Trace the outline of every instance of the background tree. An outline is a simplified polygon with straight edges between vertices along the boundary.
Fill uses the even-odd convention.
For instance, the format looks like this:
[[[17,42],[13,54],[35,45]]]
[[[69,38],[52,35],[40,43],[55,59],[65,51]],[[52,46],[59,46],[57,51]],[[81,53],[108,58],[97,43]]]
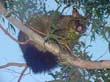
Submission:
[[[91,33],[89,34],[90,39],[88,39],[92,42],[94,42],[97,37],[100,36],[102,37],[102,39],[106,40],[108,44],[108,51],[110,51],[110,32],[109,21],[108,21],[110,17],[109,15],[110,13],[110,8],[109,10],[110,5],[110,1],[108,0],[72,0],[55,0],[56,4],[57,2],[57,8],[55,9],[62,9],[58,12],[61,12],[63,15],[66,10],[66,7],[72,10],[72,7],[74,7],[78,9],[82,16],[83,16],[88,19],[86,20],[88,21],[86,27],[87,25],[87,33]],[[15,0],[17,1],[11,0],[6,0],[1,3],[5,5],[4,6],[9,12],[6,16],[7,18],[11,16],[13,16],[21,21],[22,21],[23,24],[27,24],[25,23],[31,18],[37,14],[38,15],[50,14],[54,12],[54,10],[48,10],[47,7],[47,1],[45,0],[28,0],[30,1],[24,0]],[[95,81],[96,82],[109,82],[109,74],[110,74],[108,69],[100,69],[102,70],[94,69],[83,69],[76,67],[72,65],[68,66],[64,65],[66,66],[61,66],[61,71],[54,74],[50,72],[49,74],[53,76],[55,80],[51,82],[86,82],[91,82],[91,79]],[[93,45],[88,45],[85,43],[83,38],[89,36],[85,32],[85,36],[80,37],[82,38],[82,39],[78,41],[78,43],[73,49],[77,55],[79,57],[85,60],[87,60],[91,61],[91,56],[87,55],[90,54],[86,51],[88,47],[90,47]],[[15,27],[11,24],[8,25],[12,28],[12,31],[15,31]],[[57,15],[56,13],[55,15]]]

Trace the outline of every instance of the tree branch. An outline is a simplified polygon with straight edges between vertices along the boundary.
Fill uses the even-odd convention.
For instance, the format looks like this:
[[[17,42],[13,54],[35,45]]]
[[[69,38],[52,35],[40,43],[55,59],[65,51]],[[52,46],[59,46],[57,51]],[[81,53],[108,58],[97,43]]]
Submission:
[[[8,31],[4,29],[1,25],[0,23],[0,26],[1,30],[13,40],[19,44],[23,44],[21,45],[26,44],[31,40],[27,40],[23,42],[21,42],[16,39],[9,33],[8,32]]]
[[[20,82],[24,74],[28,67],[26,65],[25,67],[21,73],[17,82]]]
[[[79,58],[75,57],[71,57],[69,54],[61,52],[59,48],[57,46],[53,46],[54,44],[45,43],[45,46],[44,46],[44,42],[45,42],[44,39],[34,32],[28,28],[24,25],[22,24],[23,23],[17,20],[13,17],[12,16],[8,18],[7,19],[11,22],[15,25],[15,26],[28,35],[31,40],[36,43],[37,43],[36,46],[38,44],[42,46],[42,47],[45,47],[45,49],[46,49],[50,52],[54,54],[62,59],[66,60],[64,61],[72,65],[74,65],[82,68],[93,69],[99,69],[110,68],[110,60],[105,60],[101,61],[97,62],[99,61],[95,62],[97,61],[89,61],[83,60]],[[0,13],[5,16],[6,16],[7,11],[5,9],[0,2]]]
[[[2,65],[1,64],[0,69],[5,68],[11,66],[16,66],[21,67],[28,66],[26,64],[22,63],[15,63],[11,62],[4,65]]]

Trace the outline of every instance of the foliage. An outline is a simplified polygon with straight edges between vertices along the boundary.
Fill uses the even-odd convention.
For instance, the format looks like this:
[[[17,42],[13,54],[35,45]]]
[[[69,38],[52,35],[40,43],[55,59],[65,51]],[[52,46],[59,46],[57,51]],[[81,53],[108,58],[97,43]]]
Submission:
[[[22,21],[24,22],[25,21],[35,14],[35,13],[39,14],[43,14],[41,13],[43,12],[45,8],[45,4],[44,1],[46,0],[39,1],[41,0],[4,0],[4,4],[5,8],[7,8],[11,14],[12,14],[17,17]]]
[[[56,71],[54,75],[54,73],[49,73],[49,75],[54,76],[52,77],[56,80],[50,81],[48,82],[74,82],[72,81],[77,82],[89,82],[89,79],[86,79],[84,74],[84,70],[81,69],[70,65],[71,66],[62,66],[61,71],[59,72]],[[74,68],[74,69],[73,70],[73,68]]]

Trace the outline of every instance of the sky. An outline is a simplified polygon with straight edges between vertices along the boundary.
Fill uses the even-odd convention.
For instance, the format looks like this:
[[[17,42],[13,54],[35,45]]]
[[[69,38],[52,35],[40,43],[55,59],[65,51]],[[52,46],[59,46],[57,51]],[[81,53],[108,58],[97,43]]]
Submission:
[[[21,50],[20,49],[18,44],[11,39],[0,29],[0,47],[1,45],[0,50],[0,65],[3,65],[7,63],[12,62],[25,63],[24,59],[23,59]],[[101,37],[97,37],[95,41],[90,44],[94,45],[90,48],[88,48],[88,52],[89,51],[91,52],[88,54],[92,55],[92,60],[95,60],[98,59],[100,56],[105,55],[99,59],[102,60],[100,59],[104,60],[108,60],[110,59],[110,55],[107,49],[108,49],[108,47],[106,41],[104,41]],[[17,82],[19,75],[19,73],[24,69],[22,68],[24,67],[18,68],[20,67],[8,67],[10,68],[0,69],[0,82]],[[49,80],[50,80],[52,79],[53,78],[46,73],[44,74],[45,73],[41,74],[27,74],[28,72],[27,70],[26,74],[28,75],[25,75],[21,81],[22,82],[43,82]],[[47,8],[49,9],[53,9],[57,6],[56,4],[52,5],[50,4],[53,4],[53,0],[49,0]],[[86,43],[89,44],[91,43],[88,41],[89,37],[85,37],[87,38],[84,38]],[[64,14],[68,14],[72,11],[68,9],[64,12]],[[7,28],[7,25],[3,24],[3,22],[1,22],[1,20],[0,19],[0,24],[2,23],[3,27]],[[18,33],[18,28],[17,30],[16,28],[17,32],[15,35],[16,38]],[[20,72],[18,73],[16,73],[13,71]],[[14,35],[13,33],[12,35]]]

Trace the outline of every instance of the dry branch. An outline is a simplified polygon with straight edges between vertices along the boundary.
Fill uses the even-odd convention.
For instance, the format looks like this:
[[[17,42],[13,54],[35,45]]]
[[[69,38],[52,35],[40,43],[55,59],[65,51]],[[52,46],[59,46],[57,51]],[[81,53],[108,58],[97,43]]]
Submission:
[[[23,44],[22,45],[26,44],[31,40],[25,40],[27,41],[21,42],[19,41],[15,38],[9,33],[8,32],[8,31],[4,29],[2,25],[0,23],[0,26],[1,30],[13,40],[19,44]]]
[[[22,63],[16,63],[12,62],[11,64],[11,62],[4,65],[2,65],[1,64],[0,69],[5,68],[11,66],[16,66],[21,67],[28,66],[26,64]]]
[[[21,73],[17,82],[20,82],[24,74],[28,67],[26,65],[25,67]]]
[[[45,43],[45,47],[46,49],[54,54],[59,57],[62,58],[68,63],[72,65],[74,65],[82,68],[93,69],[99,69],[110,68],[110,60],[96,61],[98,62],[94,61],[86,61],[76,57],[70,57],[70,55],[68,54],[62,53],[59,49],[58,47],[51,45],[53,44]],[[22,31],[27,34],[32,41],[42,46],[43,48],[44,46],[44,39],[28,28],[24,25],[22,24],[23,23],[17,20],[13,17],[12,16],[6,19],[10,20],[9,21]],[[7,12],[4,7],[3,7],[1,3],[0,4],[0,13],[5,16],[6,16]]]

